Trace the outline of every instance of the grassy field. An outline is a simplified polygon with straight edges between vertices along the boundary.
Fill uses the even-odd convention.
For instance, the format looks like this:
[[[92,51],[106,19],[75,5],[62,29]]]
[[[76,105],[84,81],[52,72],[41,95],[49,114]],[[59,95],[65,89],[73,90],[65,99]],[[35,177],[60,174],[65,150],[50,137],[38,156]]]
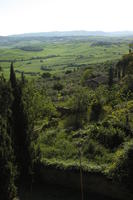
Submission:
[[[86,67],[89,65],[95,66],[96,63],[103,63],[114,60],[118,60],[124,54],[128,53],[128,44],[132,38],[120,38],[98,37],[65,37],[63,38],[52,38],[51,40],[47,38],[35,38],[37,39],[31,38],[27,39],[19,38],[19,40],[15,40],[11,42],[7,42],[6,44],[0,44],[0,65],[5,75],[8,76],[10,64],[11,61],[15,61],[14,66],[18,73],[24,71],[28,76],[32,75],[29,73],[33,72],[32,76],[35,76],[41,74],[46,71],[50,71],[53,74],[55,74],[66,71],[68,69],[72,69],[82,67]],[[44,67],[44,70],[40,69]]]

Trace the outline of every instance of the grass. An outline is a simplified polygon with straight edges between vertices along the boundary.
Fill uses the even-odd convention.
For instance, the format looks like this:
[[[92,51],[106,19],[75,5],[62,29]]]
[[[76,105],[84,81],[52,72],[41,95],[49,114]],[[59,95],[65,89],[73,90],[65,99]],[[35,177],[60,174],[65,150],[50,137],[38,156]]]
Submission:
[[[121,39],[123,41],[119,42],[120,39],[117,38],[111,40],[111,38],[90,37],[80,39],[74,38],[63,38],[61,41],[60,39],[42,41],[42,42],[31,39],[30,41],[22,41],[22,38],[19,42],[15,42],[11,45],[3,46],[0,47],[0,65],[3,69],[4,74],[7,76],[9,74],[10,60],[16,60],[14,65],[16,70],[27,72],[38,72],[43,73],[40,66],[46,66],[51,68],[53,73],[59,73],[63,71],[67,68],[73,69],[80,65],[80,67],[84,66],[88,66],[90,64],[94,65],[97,63],[103,63],[108,61],[117,60],[124,54],[128,52],[128,43],[126,39]],[[102,40],[103,41],[112,41],[111,45],[107,46],[92,45],[92,44]],[[25,46],[28,47],[28,44],[31,49],[31,51],[25,51],[21,49]],[[35,48],[39,48],[44,49],[41,51],[32,51],[32,46]],[[54,55],[57,57],[52,57]]]

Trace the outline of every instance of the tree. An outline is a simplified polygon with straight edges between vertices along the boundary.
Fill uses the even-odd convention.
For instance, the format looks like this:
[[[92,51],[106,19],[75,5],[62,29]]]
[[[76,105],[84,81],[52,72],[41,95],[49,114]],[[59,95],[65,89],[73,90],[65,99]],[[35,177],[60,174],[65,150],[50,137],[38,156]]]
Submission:
[[[4,71],[3,70],[1,66],[0,67],[0,72]]]
[[[52,75],[48,72],[46,72],[42,74],[42,78],[46,79],[44,78],[50,78],[51,76]]]
[[[89,78],[93,78],[94,74],[93,76],[92,70],[88,69],[86,69],[83,73],[83,74],[81,78],[81,83],[84,87],[85,86],[87,81]]]
[[[58,81],[59,82],[54,83],[53,88],[54,90],[58,90],[59,91],[63,89],[63,87],[64,87],[62,83]]]
[[[96,101],[98,102],[93,103],[91,107],[90,120],[91,121],[97,122],[99,120],[100,116],[103,112],[103,110],[102,105],[100,101]]]
[[[10,107],[12,99],[11,96],[11,91],[9,85],[6,81],[2,75],[0,78],[0,123],[0,199],[7,200],[12,200],[16,195],[16,188],[15,184],[16,176],[16,168],[14,162],[14,152],[12,146],[11,134],[11,129],[9,121],[10,121],[11,113]]]
[[[29,179],[30,181],[30,176],[32,161],[31,157],[30,146],[31,144],[29,130],[30,132],[30,126],[28,122],[28,117],[26,113],[24,108],[23,95],[23,90],[24,84],[23,80],[24,80],[22,77],[22,81],[20,81],[16,80],[15,72],[14,71],[13,64],[11,64],[10,77],[10,81],[12,89],[13,97],[13,101],[11,109],[12,109],[12,136],[15,154],[17,164],[19,173],[19,180],[23,181],[23,179]]]
[[[69,126],[73,128],[74,129],[78,129],[82,127],[87,120],[88,116],[88,96],[85,90],[82,91],[78,90],[69,101],[67,107],[69,107],[70,111],[71,111],[70,114],[67,118],[65,126],[67,127]]]
[[[17,83],[16,78],[16,77],[14,69],[13,63],[12,61],[10,68],[10,79],[11,87],[14,89],[15,88]]]
[[[11,139],[7,132],[7,124],[6,120],[2,119],[2,117],[0,117],[0,199],[7,200],[12,200],[16,195],[15,176],[16,178],[16,169],[14,165],[14,155],[11,143]]]
[[[128,97],[132,96],[133,90],[133,75],[128,75],[124,80],[124,84],[122,88],[122,92],[124,96]]]
[[[24,73],[23,71],[21,74],[21,80],[22,84],[25,84],[25,80]]]
[[[108,82],[109,88],[111,88],[113,84],[113,70],[112,65],[109,70],[109,81]]]
[[[0,77],[0,115],[2,115],[4,117],[8,117],[9,111],[11,110],[9,110],[11,105],[12,99],[11,89],[10,85],[6,82],[6,80],[2,74]]]
[[[124,185],[128,190],[132,191],[133,181],[133,161],[132,157],[133,153],[133,141],[132,139],[129,141],[124,143],[123,148],[116,153],[112,166],[111,170],[110,168],[110,173],[115,181],[119,181],[119,183]]]
[[[132,53],[133,49],[133,43],[130,43],[129,46],[129,53]]]

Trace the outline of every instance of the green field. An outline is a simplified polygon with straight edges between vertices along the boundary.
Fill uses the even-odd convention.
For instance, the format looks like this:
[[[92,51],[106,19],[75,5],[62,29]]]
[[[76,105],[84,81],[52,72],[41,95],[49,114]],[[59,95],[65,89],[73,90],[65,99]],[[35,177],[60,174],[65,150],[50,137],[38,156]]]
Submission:
[[[0,65],[5,75],[8,76],[11,61],[14,61],[14,66],[17,73],[24,71],[28,76],[32,75],[29,73],[33,72],[32,76],[35,76],[41,74],[46,71],[50,71],[53,74],[66,71],[67,69],[71,69],[82,67],[95,66],[96,63],[102,63],[110,61],[115,61],[119,59],[124,54],[128,53],[128,44],[132,38],[120,38],[98,37],[89,37],[73,37],[51,38],[53,39],[45,38],[31,38],[27,39],[21,38],[15,40],[15,39],[11,42],[4,43],[0,42]],[[41,67],[46,70],[41,70]]]

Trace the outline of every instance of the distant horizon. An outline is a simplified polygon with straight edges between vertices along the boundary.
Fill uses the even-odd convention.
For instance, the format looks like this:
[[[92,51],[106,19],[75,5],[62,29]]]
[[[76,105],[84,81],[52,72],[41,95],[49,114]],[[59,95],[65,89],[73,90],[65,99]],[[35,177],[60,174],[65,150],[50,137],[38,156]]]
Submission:
[[[79,30],[81,29],[77,30],[73,30],[74,29],[70,30],[61,30],[45,31],[41,31],[25,32],[11,34],[1,35],[0,36],[4,37],[5,35],[5,37],[8,36],[6,37],[13,36],[25,35],[34,34],[41,34],[45,33],[43,34],[48,33],[63,33],[76,32],[74,33],[78,32],[82,32],[95,33],[106,33],[104,34],[108,33],[106,34],[113,33],[133,33],[133,30],[116,30],[112,31],[96,30]]]

